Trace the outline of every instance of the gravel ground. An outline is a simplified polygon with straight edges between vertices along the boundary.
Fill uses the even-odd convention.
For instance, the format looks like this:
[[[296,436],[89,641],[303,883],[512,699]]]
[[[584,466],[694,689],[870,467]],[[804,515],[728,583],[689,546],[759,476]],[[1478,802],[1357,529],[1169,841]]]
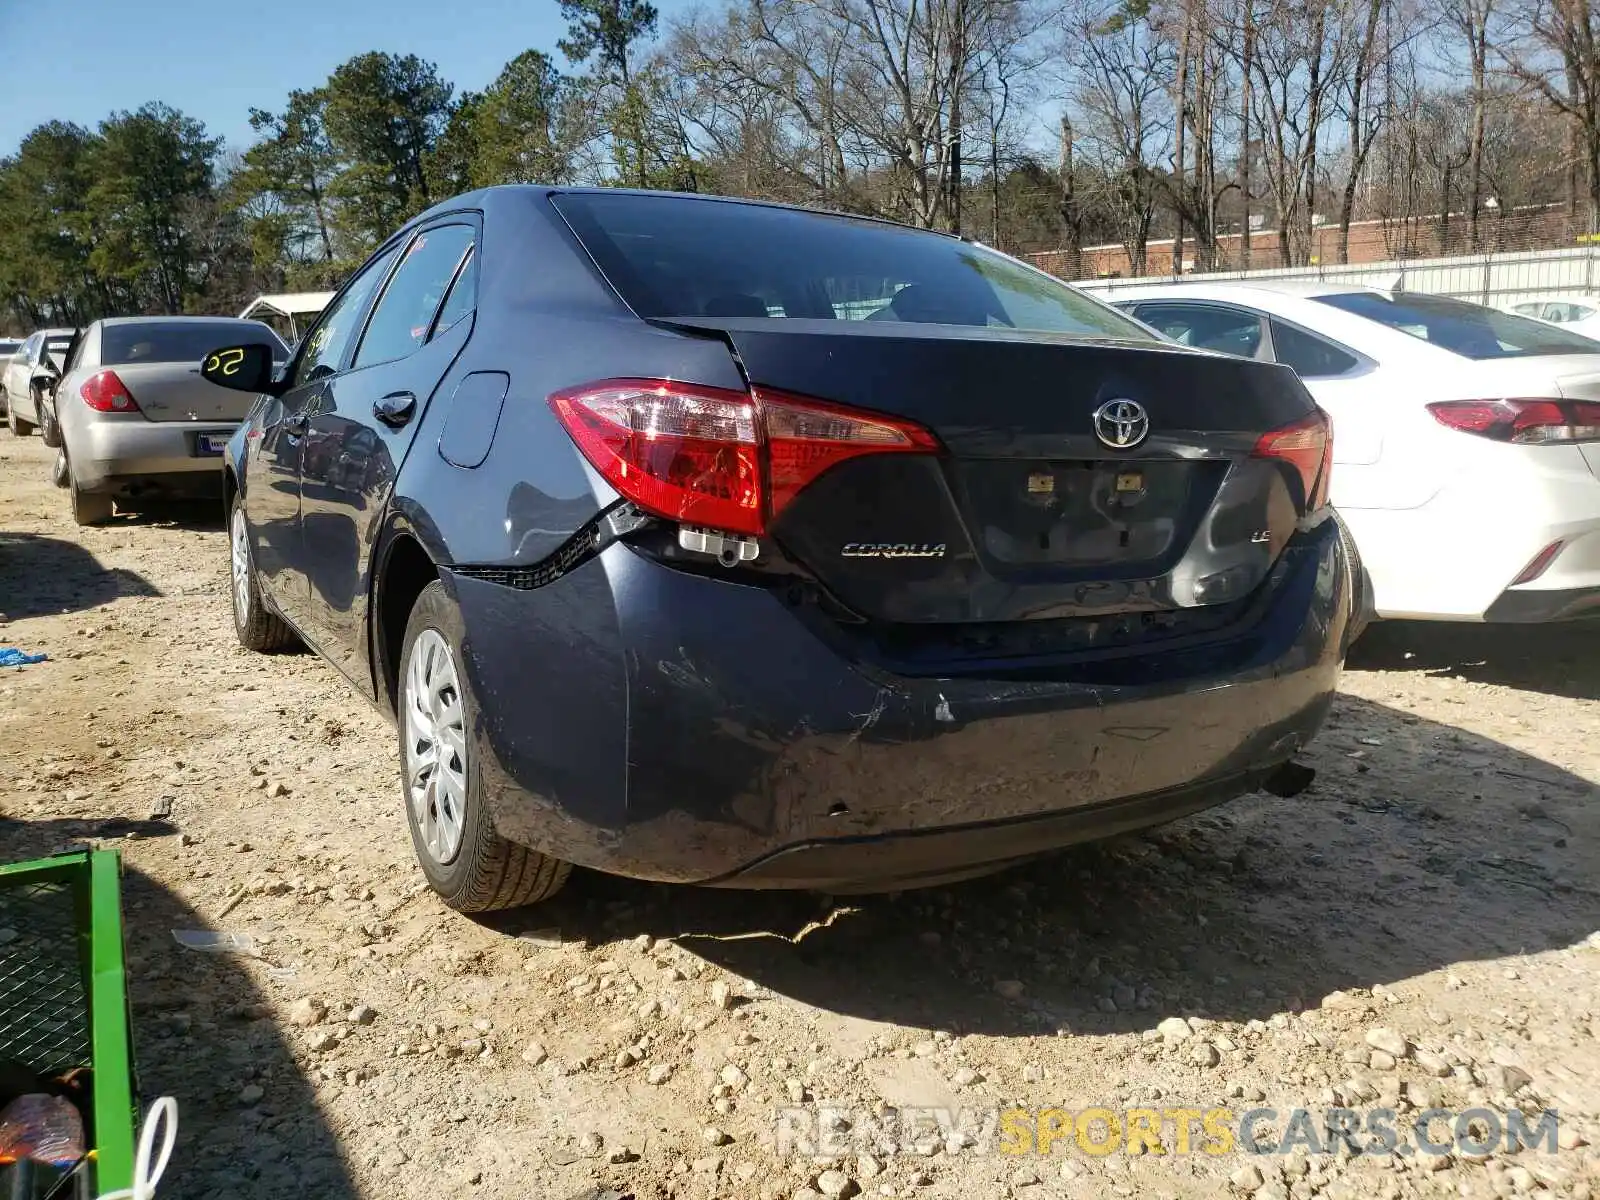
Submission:
[[[399,805],[392,731],[314,656],[256,657],[237,648],[230,625],[224,531],[210,510],[130,515],[96,530],[74,528],[39,440],[0,439],[0,642],[50,654],[48,664],[0,672],[0,858],[16,859],[82,841],[115,842],[124,853],[133,1003],[143,1092],[178,1097],[184,1132],[164,1197],[905,1197],[1358,1197],[1600,1194],[1600,905],[1600,627],[1537,630],[1380,626],[1357,648],[1330,723],[1306,760],[1320,771],[1313,789],[1292,801],[1255,796],[1142,837],[1081,849],[975,884],[839,903],[821,896],[698,892],[582,875],[551,905],[479,922],[446,911],[420,884]],[[894,1154],[852,1140],[920,1105],[982,1111],[1027,1106],[1317,1108],[1336,1105],[1560,1110],[1560,1150],[1451,1155],[1084,1154],[1069,1135],[1050,1157],[989,1154],[958,1128]],[[859,1115],[811,1157],[774,1140],[774,1106],[825,1114],[834,1103]],[[248,934],[244,949],[219,955],[182,948],[173,929]]]

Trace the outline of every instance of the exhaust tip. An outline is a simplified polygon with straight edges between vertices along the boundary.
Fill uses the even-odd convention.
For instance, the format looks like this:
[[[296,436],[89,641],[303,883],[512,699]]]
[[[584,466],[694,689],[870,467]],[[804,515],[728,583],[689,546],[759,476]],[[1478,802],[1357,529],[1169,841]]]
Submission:
[[[1305,791],[1312,784],[1317,770],[1300,763],[1291,761],[1283,763],[1266,776],[1259,786],[1259,790],[1281,798],[1293,797]]]

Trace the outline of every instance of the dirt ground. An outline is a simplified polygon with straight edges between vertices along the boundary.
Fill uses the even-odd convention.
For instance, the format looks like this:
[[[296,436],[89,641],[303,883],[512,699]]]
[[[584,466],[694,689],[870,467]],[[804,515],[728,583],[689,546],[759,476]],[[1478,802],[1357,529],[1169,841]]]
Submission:
[[[178,1098],[184,1132],[164,1197],[829,1197],[854,1194],[932,1198],[1366,1196],[1600,1195],[1600,807],[1600,627],[1536,630],[1380,625],[1355,651],[1335,713],[1307,760],[1320,774],[1295,800],[1254,796],[1145,836],[1078,850],[976,884],[841,903],[822,897],[672,889],[586,875],[548,906],[478,922],[448,912],[421,886],[400,809],[393,731],[312,655],[252,656],[234,643],[221,515],[208,510],[123,516],[105,528],[75,529],[39,439],[0,438],[0,644],[49,653],[49,663],[0,673],[0,860],[88,841],[121,849],[141,1090]],[[857,1153],[871,1122],[927,1105],[980,1112],[1017,1106],[1319,1109],[1336,1105],[1560,1110],[1560,1149],[1452,1155],[1085,1154],[1068,1135],[1049,1157],[1004,1155],[969,1130]],[[833,1145],[779,1145],[773,1110],[793,1105],[804,1115],[851,1109]],[[248,934],[246,948],[221,955],[183,948],[174,929]]]

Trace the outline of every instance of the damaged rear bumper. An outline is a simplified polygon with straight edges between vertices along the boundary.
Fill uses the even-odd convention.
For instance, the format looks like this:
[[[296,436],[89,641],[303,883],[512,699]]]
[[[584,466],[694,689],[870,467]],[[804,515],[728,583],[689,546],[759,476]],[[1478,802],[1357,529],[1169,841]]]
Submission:
[[[480,705],[479,764],[501,834],[582,866],[641,878],[747,887],[890,888],[979,873],[1059,847],[1169,820],[1255,789],[1315,735],[1336,687],[1350,599],[1339,540],[1329,521],[1285,552],[1270,605],[1251,626],[1210,647],[1191,674],[1174,655],[1171,674],[1117,684],[1114,672],[1032,669],[1024,679],[908,678],[842,656],[812,633],[773,591],[675,571],[617,545],[550,586],[522,592],[480,580],[451,577],[466,621],[468,681]]]

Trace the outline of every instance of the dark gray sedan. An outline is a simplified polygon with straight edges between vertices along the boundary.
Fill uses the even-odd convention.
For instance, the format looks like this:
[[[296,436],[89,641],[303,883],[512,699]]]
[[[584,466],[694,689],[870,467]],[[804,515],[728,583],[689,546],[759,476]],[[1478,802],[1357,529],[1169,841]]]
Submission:
[[[268,344],[276,356],[287,359],[287,349],[270,328],[261,322],[211,317],[108,318],[89,325],[69,350],[46,429],[48,439],[59,445],[55,482],[71,491],[74,517],[79,524],[97,524],[111,517],[114,502],[149,497],[187,498],[221,494],[221,464],[224,445],[250,405],[249,397],[205,381],[197,363],[210,348],[229,340]]]
[[[1318,728],[1334,694],[1351,614],[1351,571],[1326,494],[1331,448],[1328,423],[1290,368],[1186,349],[1026,265],[955,238],[874,221],[739,201],[638,192],[505,187],[454,198],[394,233],[333,299],[281,371],[266,345],[219,341],[200,363],[203,375],[256,401],[225,455],[235,626],[242,645],[267,652],[304,639],[397,722],[404,807],[423,873],[448,904],[472,911],[530,903],[555,893],[573,864],[659,881],[843,891],[894,889],[981,874],[1056,848],[1169,820],[1260,787],[1291,795],[1310,773],[1290,762]]]

